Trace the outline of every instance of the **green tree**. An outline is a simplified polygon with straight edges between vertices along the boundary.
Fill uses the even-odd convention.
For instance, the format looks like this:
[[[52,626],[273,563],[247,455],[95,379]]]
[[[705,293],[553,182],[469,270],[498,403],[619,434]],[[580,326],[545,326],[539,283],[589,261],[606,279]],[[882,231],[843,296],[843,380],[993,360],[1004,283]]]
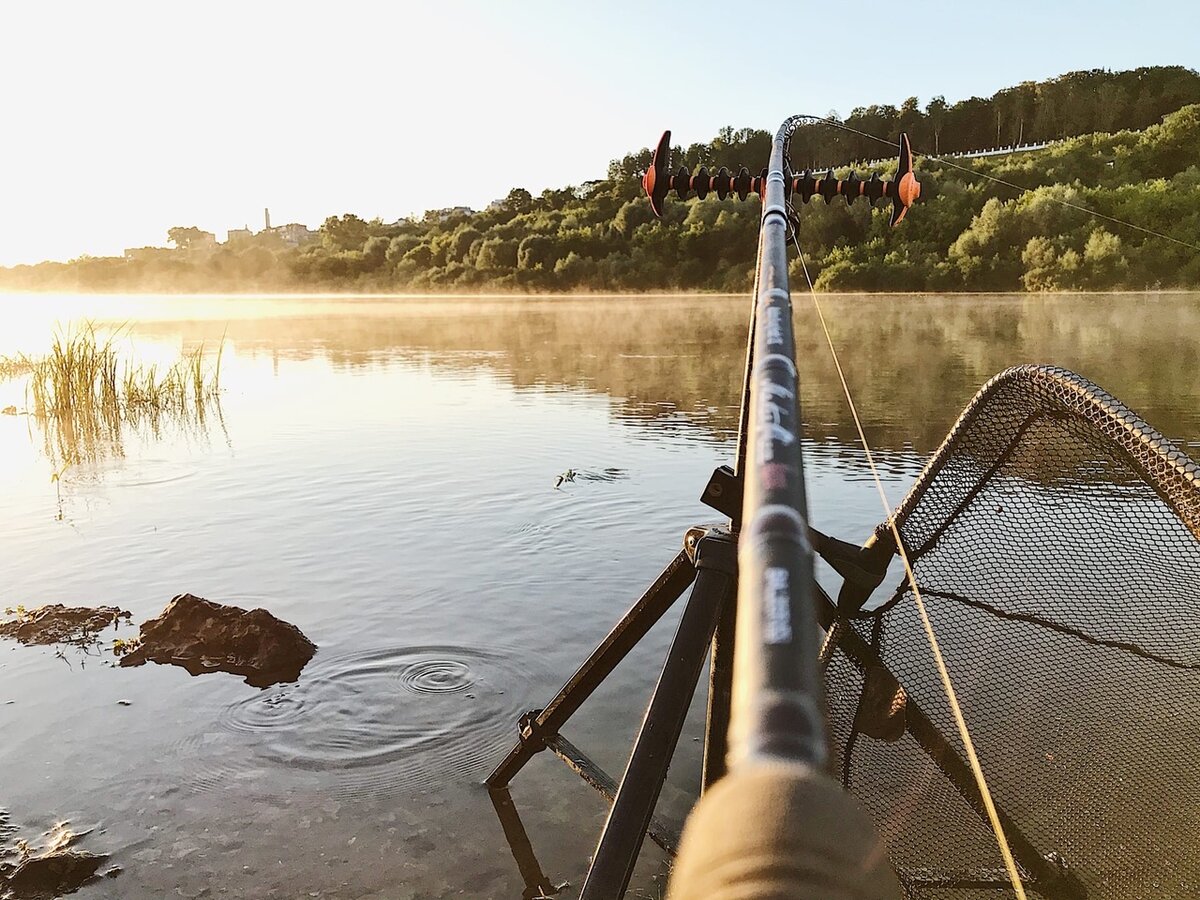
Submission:
[[[948,106],[944,97],[939,95],[933,98],[929,103],[926,109],[926,114],[932,134],[935,154],[939,154],[941,135],[945,125]]]
[[[1128,262],[1124,256],[1121,239],[1102,228],[1097,228],[1089,236],[1083,252],[1083,287],[1101,290],[1109,290],[1122,286],[1128,269]]]
[[[516,260],[518,269],[527,271],[534,270],[553,270],[557,257],[556,249],[553,241],[543,235],[534,234],[526,237],[519,243]]]
[[[199,243],[206,232],[195,226],[183,227],[177,226],[169,228],[167,232],[168,240],[175,244],[176,248],[184,250],[191,248]]]
[[[363,257],[368,269],[372,270],[382,267],[386,261],[391,242],[389,238],[379,235],[368,238],[363,248]]]
[[[447,251],[447,258],[454,261],[463,262],[467,257],[473,244],[482,238],[482,233],[472,225],[462,225],[454,233]]]
[[[420,238],[415,235],[398,235],[390,240],[386,254],[386,260],[390,263],[394,265],[404,258],[408,252],[421,243]]]
[[[1049,291],[1057,289],[1056,272],[1058,254],[1051,240],[1043,235],[1030,238],[1022,252],[1022,261],[1024,268],[1022,280],[1025,289],[1031,291]]]
[[[511,271],[517,267],[517,245],[516,241],[497,238],[491,238],[483,241],[478,251],[476,262],[478,268],[483,269]]]
[[[518,213],[526,212],[532,208],[533,204],[533,199],[531,193],[527,190],[523,188],[513,188],[506,197],[503,202],[504,207],[509,210]]]
[[[327,218],[320,229],[324,245],[332,252],[361,249],[370,233],[370,228],[367,222],[356,215],[348,213],[341,217],[333,216]]]
[[[429,268],[433,261],[433,251],[430,244],[423,242],[410,249],[404,256],[402,261],[411,263],[420,269],[424,270]]]

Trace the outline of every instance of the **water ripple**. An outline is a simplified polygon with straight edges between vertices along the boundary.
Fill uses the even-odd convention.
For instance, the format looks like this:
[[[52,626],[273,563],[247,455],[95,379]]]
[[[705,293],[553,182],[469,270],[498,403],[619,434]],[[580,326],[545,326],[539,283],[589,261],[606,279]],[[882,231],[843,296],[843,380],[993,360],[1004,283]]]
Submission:
[[[452,693],[466,690],[476,683],[470,668],[467,664],[454,660],[431,659],[411,664],[400,673],[400,682],[403,687],[415,693],[423,694],[436,693]]]
[[[83,487],[101,485],[112,487],[143,487],[170,483],[193,477],[200,470],[196,464],[186,460],[152,459],[123,459],[105,463],[69,468],[62,476],[63,483]]]
[[[247,780],[267,766],[314,774],[341,796],[381,796],[408,789],[436,778],[480,778],[515,735],[516,717],[529,707],[529,687],[544,684],[524,662],[498,650],[446,645],[377,649],[322,660],[298,682],[246,697],[225,708],[219,720],[224,732],[252,739],[249,745],[211,735],[189,738],[182,751],[203,761],[191,784],[197,790],[219,790]],[[198,739],[205,743],[202,753],[190,745]]]

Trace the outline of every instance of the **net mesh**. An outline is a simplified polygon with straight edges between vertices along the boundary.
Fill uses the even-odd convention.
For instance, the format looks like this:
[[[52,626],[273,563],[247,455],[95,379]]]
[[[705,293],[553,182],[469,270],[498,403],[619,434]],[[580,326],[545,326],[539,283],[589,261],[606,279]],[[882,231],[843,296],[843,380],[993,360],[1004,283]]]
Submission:
[[[1200,491],[1200,468],[1116,400],[1077,375],[1052,367],[1022,366],[997,375],[974,399],[894,515],[1027,888],[1032,896],[1107,898],[1200,898]],[[979,810],[979,800],[909,587],[903,583],[842,621],[843,637],[826,671],[831,729],[843,779],[875,817],[910,898],[1012,897],[994,835]]]

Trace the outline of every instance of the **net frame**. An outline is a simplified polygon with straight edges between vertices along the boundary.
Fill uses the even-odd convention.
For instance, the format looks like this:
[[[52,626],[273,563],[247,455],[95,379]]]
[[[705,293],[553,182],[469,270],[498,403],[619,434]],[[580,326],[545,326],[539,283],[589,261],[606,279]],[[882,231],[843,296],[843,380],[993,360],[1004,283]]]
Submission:
[[[1116,732],[1098,735],[1088,709],[1071,708],[1070,676],[1048,690],[1022,681],[993,660],[1009,642],[1028,651],[1022,661],[1050,682],[1055,658],[1102,677],[1107,665],[1134,687],[1156,679],[1200,707],[1200,466],[1128,408],[1084,377],[1055,366],[1026,365],[1010,368],[989,380],[966,408],[893,515],[921,589],[937,609],[939,640],[949,642],[975,711],[990,699],[1014,722],[1012,711],[1026,705],[1035,731],[1064,731],[1063,745],[1098,747],[1116,769],[1129,768],[1130,756],[1120,752],[1121,733],[1150,747],[1157,732],[1119,703],[1099,702],[1115,719]],[[826,609],[838,642],[825,673],[834,757],[844,781],[875,815],[908,895],[913,898],[1011,897],[974,788],[962,762],[961,746],[934,691],[926,654],[913,637],[910,587],[902,580],[882,604]],[[1026,887],[1042,897],[1200,897],[1200,856],[1178,842],[1160,845],[1160,865],[1115,851],[1113,871],[1100,871],[1105,841],[1125,847],[1117,833],[1090,842],[1068,809],[1053,823],[1024,798],[1012,773],[1025,762],[1003,752],[1004,731],[981,726],[984,763],[998,783],[999,800]],[[1144,634],[1107,608],[1108,621],[1092,623],[1081,612],[1095,587],[1086,572],[1139,561],[1087,558],[1107,551],[1088,537],[1109,527],[1092,528],[1085,518],[1095,511],[1131,505],[1148,511],[1147,542],[1166,534],[1171,556],[1147,558],[1143,565],[1156,590],[1171,580],[1174,560],[1183,581],[1159,593],[1185,621],[1172,642],[1159,633]],[[1082,586],[1048,598],[1046,578],[1030,577],[1029,590],[997,587],[984,573],[958,595],[937,587],[953,564],[967,569],[981,560],[963,552],[961,535],[1000,489],[1021,497],[1035,536],[1052,531],[1054,552],[1022,561]],[[1200,769],[1189,762],[1191,740],[1160,741],[1153,763],[1158,787],[1179,773],[1200,820]],[[1057,724],[1038,703],[1064,702],[1085,735],[1071,743],[1072,715]],[[1159,840],[1150,816],[1142,816],[1130,844],[1144,850]],[[1032,769],[1028,779],[1062,806],[1063,785]],[[869,544],[891,546],[891,527],[884,521]],[[1039,454],[1039,445],[1060,433],[1065,447]],[[919,824],[901,814],[916,801],[926,810]],[[983,645],[990,654],[972,672],[967,660]],[[1093,812],[1101,801],[1081,795],[1080,809]],[[1012,539],[1011,531],[988,536],[994,546]],[[1061,510],[1073,504],[1083,513],[1080,522]],[[1108,825],[1114,792],[1098,819]],[[1026,593],[1045,592],[1033,609]],[[1160,595],[1139,597],[1139,611]],[[1022,694],[1045,694],[1027,704]],[[1067,596],[1067,615],[1055,606]],[[1134,526],[1121,520],[1115,531]],[[1031,743],[1023,734],[1012,744]],[[896,831],[897,818],[909,827]]]

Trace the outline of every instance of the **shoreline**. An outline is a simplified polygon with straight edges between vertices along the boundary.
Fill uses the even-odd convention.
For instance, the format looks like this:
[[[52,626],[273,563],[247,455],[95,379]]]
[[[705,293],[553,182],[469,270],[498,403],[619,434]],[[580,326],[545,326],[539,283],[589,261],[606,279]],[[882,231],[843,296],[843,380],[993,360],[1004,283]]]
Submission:
[[[240,298],[250,300],[533,300],[604,299],[665,299],[707,297],[719,299],[748,297],[752,292],[713,292],[698,290],[685,290],[670,292],[518,292],[440,293],[275,291],[269,292],[206,291],[198,292],[31,290],[16,291],[0,290],[0,303],[10,299],[41,297],[172,299],[191,300]],[[1163,296],[1200,295],[1200,287],[1195,288],[1098,290],[1013,291],[819,291],[821,297],[968,297],[975,298],[998,297],[1121,296]],[[803,296],[808,292],[793,287],[793,297]]]

